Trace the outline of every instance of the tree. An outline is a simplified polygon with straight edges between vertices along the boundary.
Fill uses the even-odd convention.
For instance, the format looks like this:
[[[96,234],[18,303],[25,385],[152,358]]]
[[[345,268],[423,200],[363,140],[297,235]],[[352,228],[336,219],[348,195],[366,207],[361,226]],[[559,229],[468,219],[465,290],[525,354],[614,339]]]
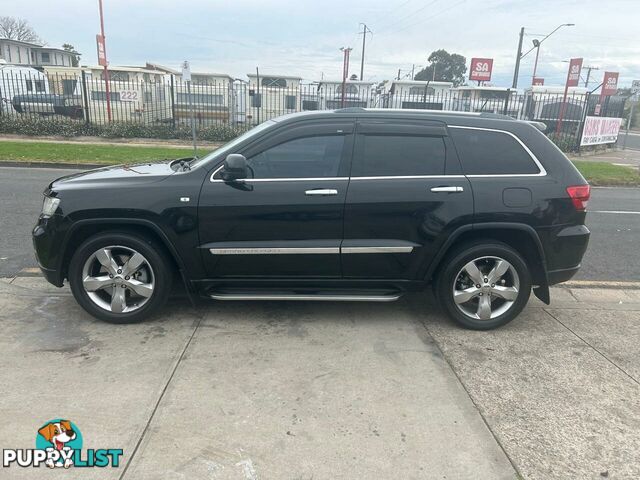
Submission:
[[[3,38],[33,43],[40,43],[41,39],[40,38],[26,20],[18,18],[6,16],[0,16],[0,38]]]
[[[430,64],[415,75],[415,80],[424,80],[447,81],[452,82],[456,87],[463,83],[465,79],[465,74],[467,70],[465,57],[456,53],[450,54],[444,49],[433,51],[428,58]]]
[[[72,66],[76,68],[79,64],[80,57],[80,53],[76,51],[75,47],[73,45],[65,43],[61,47],[66,51],[72,53]]]

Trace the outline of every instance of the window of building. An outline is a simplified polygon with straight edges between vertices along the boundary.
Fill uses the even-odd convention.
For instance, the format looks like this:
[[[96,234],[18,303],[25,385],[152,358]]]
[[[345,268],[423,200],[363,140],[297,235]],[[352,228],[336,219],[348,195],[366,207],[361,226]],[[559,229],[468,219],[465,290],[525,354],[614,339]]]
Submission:
[[[316,100],[303,100],[302,103],[302,110],[307,111],[318,110],[319,106],[319,102]]]
[[[41,59],[42,63],[50,63],[50,53],[48,52],[41,52]]]
[[[91,91],[91,100],[96,101],[106,101],[107,95],[106,97],[106,92],[102,91]],[[121,101],[119,92],[110,92],[110,98],[111,102],[117,102]]]
[[[481,91],[480,93],[480,97],[481,99],[492,100],[502,100],[506,99],[507,95],[507,91]]]
[[[328,135],[300,138],[291,140],[270,148],[248,159],[248,163],[254,173],[253,178],[277,178],[334,177],[338,174],[344,143],[344,136]]]
[[[224,96],[222,95],[211,94],[201,93],[191,93],[193,104],[224,105]],[[189,97],[188,92],[178,92],[176,95],[176,103],[187,104],[189,103]]]
[[[446,151],[443,137],[436,137],[412,135],[361,135],[361,147],[355,159],[352,171],[352,176],[405,176],[428,175],[443,175],[445,171],[445,165]]]
[[[457,151],[461,158],[466,174],[474,175],[507,174],[534,174],[539,173],[539,169],[532,158],[517,140],[507,133],[495,131],[477,130],[458,128],[450,128]]]
[[[285,88],[287,87],[287,83],[286,79],[282,78],[272,77],[264,77],[262,78],[261,79],[261,84],[263,87],[280,88]]]
[[[27,92],[33,92],[35,88],[35,92],[44,92],[46,91],[45,86],[45,84],[44,80],[27,80],[25,81]]]
[[[425,87],[419,86],[414,86],[409,89],[409,95],[425,95]],[[426,90],[426,94],[429,95],[434,95],[436,90],[432,87],[427,87]]]
[[[118,71],[113,71],[109,70],[109,80],[112,81],[123,81],[127,82],[131,79],[128,72]],[[105,81],[104,75],[104,71],[101,71],[101,80]]]
[[[336,109],[354,107],[358,107],[367,108],[367,102],[365,101],[353,100],[345,99],[344,103],[340,100],[327,100],[326,105],[328,109]]]
[[[345,84],[344,87],[345,95],[358,95],[359,93],[359,89],[357,85],[349,84]],[[336,93],[341,95],[343,91],[343,84],[339,84],[336,89]]]
[[[249,98],[251,98],[251,107],[255,107],[258,108],[262,106],[262,94],[257,93],[253,93],[255,94]]]
[[[292,95],[288,95],[286,96],[285,97],[285,109],[291,110],[295,110],[297,105],[297,100],[296,96]]]
[[[63,79],[62,82],[63,91],[63,95],[73,95],[75,92],[77,81],[76,79]]]

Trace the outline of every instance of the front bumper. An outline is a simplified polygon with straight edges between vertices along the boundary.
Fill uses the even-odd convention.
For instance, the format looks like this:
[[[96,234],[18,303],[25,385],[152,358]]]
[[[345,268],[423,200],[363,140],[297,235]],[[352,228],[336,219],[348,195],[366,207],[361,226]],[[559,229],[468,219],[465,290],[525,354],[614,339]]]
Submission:
[[[40,217],[32,232],[32,239],[35,253],[38,264],[46,280],[57,287],[62,287],[64,280],[64,273],[61,267],[62,261],[61,255],[63,254],[64,236],[61,229],[63,222],[62,218],[58,215],[54,215],[48,218]]]

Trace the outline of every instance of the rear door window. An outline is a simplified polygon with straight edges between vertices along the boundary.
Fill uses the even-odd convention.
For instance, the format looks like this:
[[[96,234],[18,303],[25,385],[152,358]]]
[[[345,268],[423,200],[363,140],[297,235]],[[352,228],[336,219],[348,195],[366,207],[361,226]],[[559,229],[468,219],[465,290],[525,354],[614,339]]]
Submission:
[[[507,133],[498,131],[451,127],[450,131],[457,151],[462,161],[465,174],[472,175],[539,174],[541,172],[532,157],[514,137]]]
[[[360,136],[358,141],[359,147],[352,169],[351,175],[355,177],[364,176],[416,176],[443,175],[445,171],[446,150],[443,138],[438,136],[366,134]]]

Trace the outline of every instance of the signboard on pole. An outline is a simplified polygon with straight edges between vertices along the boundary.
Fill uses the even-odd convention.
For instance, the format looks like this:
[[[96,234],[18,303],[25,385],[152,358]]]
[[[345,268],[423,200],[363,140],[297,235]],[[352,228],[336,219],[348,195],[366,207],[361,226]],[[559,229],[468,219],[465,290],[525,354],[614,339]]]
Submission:
[[[188,61],[184,61],[182,64],[182,81],[185,82],[190,82],[191,80],[191,74],[190,65]]]
[[[469,80],[478,81],[490,81],[492,72],[493,59],[489,58],[472,58],[470,71]]]
[[[576,87],[579,83],[583,59],[581,58],[571,58],[567,76],[562,103],[558,120],[556,127],[556,138],[559,137],[562,127],[563,118],[566,110],[566,102],[569,87]]]
[[[570,60],[569,70],[567,78],[566,87],[575,87],[579,85],[581,71],[583,60],[582,58],[575,58]]]
[[[544,78],[538,77],[534,77],[533,80],[532,85],[535,86],[544,86]]]
[[[634,95],[638,95],[636,94],[640,93],[640,80],[633,80],[632,83],[631,89],[631,93]]]
[[[101,66],[106,67],[107,65],[105,42],[104,36],[97,34],[96,37],[98,64]]]
[[[580,146],[613,143],[617,142],[618,136],[622,121],[621,118],[600,117],[592,116],[587,116],[585,120]]]
[[[601,98],[607,96],[615,95],[618,90],[618,80],[619,72],[605,72],[603,82],[601,93]]]

